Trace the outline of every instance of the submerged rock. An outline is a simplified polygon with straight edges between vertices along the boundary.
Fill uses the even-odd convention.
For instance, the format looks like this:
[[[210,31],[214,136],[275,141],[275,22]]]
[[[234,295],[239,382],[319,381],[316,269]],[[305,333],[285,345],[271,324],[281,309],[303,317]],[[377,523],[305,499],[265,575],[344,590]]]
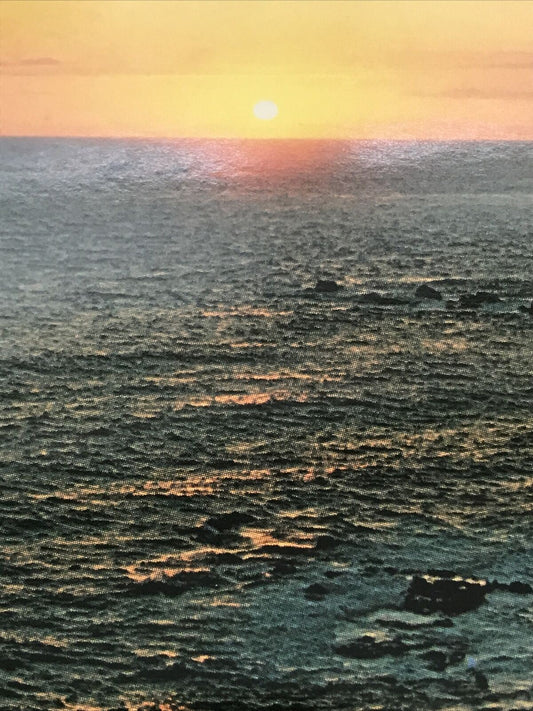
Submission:
[[[398,638],[378,641],[371,635],[365,635],[345,644],[341,644],[334,647],[334,651],[341,656],[360,659],[374,659],[386,656],[399,656],[407,651],[407,645]]]
[[[427,299],[442,300],[442,296],[440,292],[429,285],[423,284],[418,287],[415,292],[415,296],[419,298]]]
[[[335,281],[331,280],[323,279],[325,280],[318,280],[315,286],[315,291],[321,293],[333,293],[339,291],[343,287]]]
[[[484,602],[487,589],[485,581],[466,580],[458,577],[451,578],[429,577],[414,576],[407,592],[403,605],[403,609],[420,614],[429,614],[439,611],[449,615],[457,615],[476,609]]]
[[[519,305],[519,310],[524,313],[528,314],[533,317],[533,301],[532,301],[529,306],[523,305]]]

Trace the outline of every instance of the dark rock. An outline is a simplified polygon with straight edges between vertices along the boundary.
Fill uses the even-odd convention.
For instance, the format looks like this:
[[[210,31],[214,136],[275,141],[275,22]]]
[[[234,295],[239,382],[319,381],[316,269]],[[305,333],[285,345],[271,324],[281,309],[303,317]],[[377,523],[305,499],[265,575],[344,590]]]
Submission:
[[[333,280],[318,280],[315,286],[315,291],[321,293],[333,293],[338,291],[343,287]]]
[[[464,308],[474,308],[486,304],[492,304],[501,302],[500,298],[493,293],[480,291],[473,294],[464,294],[460,296],[459,305]]]
[[[165,681],[170,681],[170,682],[183,679],[187,677],[192,676],[192,672],[181,662],[176,662],[159,669],[152,668],[143,670],[139,672],[139,678],[149,678],[150,680]],[[158,705],[155,709],[161,709]]]
[[[435,620],[433,624],[434,627],[438,627],[449,628],[454,626],[454,623],[452,619],[448,617],[446,617]]]
[[[254,516],[243,512],[234,511],[234,512],[221,514],[207,519],[204,525],[214,529],[219,532],[224,532],[237,529],[244,525],[249,524],[255,521]]]
[[[505,590],[517,594],[529,594],[533,593],[533,587],[529,584],[518,581],[514,581],[509,584],[500,582],[495,579],[487,583],[487,592],[491,592],[495,590]]]
[[[285,543],[283,545],[269,544],[261,546],[254,551],[256,555],[263,556],[266,554],[280,556],[295,556],[304,557],[308,556],[313,552],[314,548],[298,545],[293,545]]]
[[[178,596],[193,588],[200,587],[216,587],[219,582],[218,577],[209,571],[182,571],[174,575],[168,575],[164,573],[152,576],[138,583],[135,583],[129,587],[130,594],[137,595],[147,595],[162,594],[171,597]]]
[[[272,575],[278,576],[294,574],[297,570],[297,566],[293,562],[288,560],[286,561],[280,560],[275,563],[271,570]]]
[[[487,592],[492,592],[499,589],[502,590],[507,589],[507,584],[499,582],[497,579],[495,579],[491,581],[487,581]]]
[[[532,301],[529,306],[521,305],[519,306],[519,310],[524,313],[528,314],[533,317],[533,301]]]
[[[315,544],[315,549],[324,551],[332,549],[339,545],[340,541],[334,537],[328,534],[324,534],[317,537]]]
[[[407,646],[398,637],[390,640],[377,641],[372,635],[365,635],[348,643],[335,646],[333,651],[342,656],[360,659],[374,659],[386,656],[399,656],[407,651]]]
[[[435,671],[444,671],[447,665],[448,661],[445,653],[441,651],[434,650],[430,650],[422,655],[422,658],[428,662],[427,666],[430,670]]]
[[[517,581],[512,581],[508,587],[509,591],[513,593],[522,594],[529,594],[533,593],[533,587],[529,584]]]
[[[432,649],[422,654],[422,658],[428,662],[428,668],[434,671],[443,671],[447,666],[456,664],[460,662],[464,659],[467,646],[462,640],[457,640],[450,648],[445,651]]]
[[[0,669],[7,672],[12,672],[16,670],[21,667],[21,663],[10,657],[6,656],[0,656]]]
[[[395,297],[382,295],[376,292],[368,292],[370,293],[363,294],[359,296],[359,301],[362,303],[384,306],[391,305],[403,305],[409,303],[408,301]]]
[[[343,575],[343,571],[327,570],[323,575],[329,579],[333,579]]]
[[[329,589],[319,583],[315,583],[307,587],[304,594],[307,599],[315,601],[319,601],[323,599],[325,595],[329,593]]]
[[[208,560],[212,561],[216,565],[220,564],[223,565],[241,565],[245,562],[241,556],[228,552],[222,552],[224,553],[217,554],[204,560]]]
[[[448,653],[448,664],[456,664],[462,661],[465,657],[467,649],[467,644],[463,641],[457,641],[451,648]]]
[[[366,576],[373,576],[380,572],[380,567],[377,565],[369,564],[364,567],[363,574]]]
[[[468,581],[463,579],[441,578],[430,578],[414,576],[409,587],[403,605],[403,609],[419,614],[429,614],[439,611],[449,615],[455,615],[476,609],[484,602],[487,589],[485,581]]]
[[[489,686],[487,678],[484,673],[478,670],[474,669],[472,671],[477,688],[483,691],[488,690]]]
[[[442,296],[440,292],[429,285],[423,284],[418,287],[415,292],[415,296],[419,298],[427,299],[442,300]]]

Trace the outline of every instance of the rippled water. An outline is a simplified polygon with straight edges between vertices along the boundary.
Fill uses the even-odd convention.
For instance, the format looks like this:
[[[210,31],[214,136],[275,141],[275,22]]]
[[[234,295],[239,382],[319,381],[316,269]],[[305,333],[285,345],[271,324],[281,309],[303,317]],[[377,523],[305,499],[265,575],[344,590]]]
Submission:
[[[533,152],[532,143],[161,142],[33,139],[2,139],[0,275],[0,416],[1,506],[0,695],[3,709],[95,709],[151,707],[193,709],[532,709],[532,595],[494,589],[478,609],[449,618],[401,609],[412,575],[445,570],[463,577],[532,582],[532,356]],[[377,643],[401,640],[403,652],[358,659],[340,654],[338,646],[367,634]],[[442,301],[415,299],[415,289],[426,282],[442,292]],[[470,307],[460,296],[488,291],[500,301]],[[335,279],[343,288],[329,294],[314,291],[317,279]],[[488,682],[487,689],[471,671],[474,664]],[[380,304],[371,292],[397,299]],[[449,660],[438,670],[438,652]]]

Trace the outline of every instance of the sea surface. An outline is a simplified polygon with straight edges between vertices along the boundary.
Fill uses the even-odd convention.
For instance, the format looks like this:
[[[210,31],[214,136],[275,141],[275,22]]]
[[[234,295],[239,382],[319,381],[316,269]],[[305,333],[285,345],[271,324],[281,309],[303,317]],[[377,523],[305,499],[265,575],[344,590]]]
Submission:
[[[0,540],[0,709],[9,710],[179,709],[199,711],[512,710],[533,709],[533,596],[526,591],[533,578],[533,328],[533,143],[447,143],[284,141],[169,141],[4,138],[0,140]],[[466,612],[408,611],[404,602],[414,576],[469,579],[490,589],[481,605]],[[421,283],[440,291],[441,300],[416,297]],[[336,281],[337,290],[316,290],[319,280]]]

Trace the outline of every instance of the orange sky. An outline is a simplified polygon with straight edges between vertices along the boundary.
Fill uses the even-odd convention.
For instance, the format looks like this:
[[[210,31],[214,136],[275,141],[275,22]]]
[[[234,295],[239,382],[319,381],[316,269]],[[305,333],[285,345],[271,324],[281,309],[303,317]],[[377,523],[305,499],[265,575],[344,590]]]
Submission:
[[[0,134],[10,135],[310,137],[329,138],[533,138],[533,2],[505,0],[334,1],[306,0],[175,1],[169,0],[1,0],[0,5]],[[251,112],[255,101],[270,99],[279,105],[279,116],[271,121],[258,121]]]

